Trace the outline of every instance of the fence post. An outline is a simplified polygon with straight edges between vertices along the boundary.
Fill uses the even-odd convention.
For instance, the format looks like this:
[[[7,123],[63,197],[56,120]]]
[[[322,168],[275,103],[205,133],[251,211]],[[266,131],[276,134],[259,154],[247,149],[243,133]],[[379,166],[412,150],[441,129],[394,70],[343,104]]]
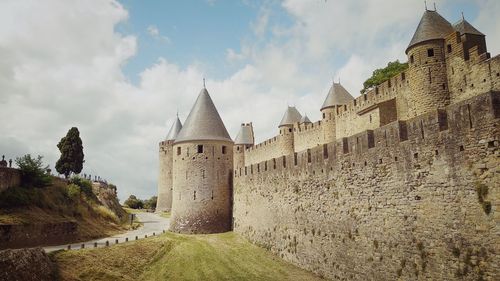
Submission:
[[[115,242],[115,244],[118,244],[118,239],[116,239]]]
[[[106,241],[105,245],[108,246],[109,246],[109,241]]]
[[[81,244],[81,249],[84,249],[85,248],[85,244]]]
[[[67,248],[69,250],[71,250],[71,245],[68,245]]]
[[[94,242],[94,248],[97,248],[97,242]]]

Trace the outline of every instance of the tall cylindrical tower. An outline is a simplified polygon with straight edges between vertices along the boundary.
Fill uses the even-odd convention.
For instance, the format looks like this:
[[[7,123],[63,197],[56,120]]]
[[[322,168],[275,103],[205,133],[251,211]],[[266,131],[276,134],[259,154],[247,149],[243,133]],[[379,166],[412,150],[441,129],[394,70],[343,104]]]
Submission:
[[[183,127],[174,143],[173,150],[173,194],[172,213],[170,227],[171,231],[182,233],[213,233],[229,231],[232,226],[232,199],[233,143],[207,91],[204,87],[200,93]]]
[[[408,112],[409,118],[428,112],[435,109],[444,107],[449,104],[450,97],[448,88],[447,73],[444,48],[444,38],[448,35],[454,32],[452,25],[445,19],[435,11],[426,10],[406,51],[408,56],[409,66],[408,72],[410,87],[409,95],[406,97],[408,102]]]
[[[158,194],[156,212],[170,212],[172,204],[172,189],[173,191],[172,182],[173,148],[173,143],[177,135],[182,127],[182,125],[177,115],[176,120],[172,126],[166,137],[165,141],[160,142],[159,147],[159,164],[158,187]]]
[[[338,106],[350,103],[354,99],[350,93],[339,83],[334,82],[331,87],[325,100],[321,108],[322,116],[322,123],[323,139],[324,143],[330,143],[336,141],[336,110]]]

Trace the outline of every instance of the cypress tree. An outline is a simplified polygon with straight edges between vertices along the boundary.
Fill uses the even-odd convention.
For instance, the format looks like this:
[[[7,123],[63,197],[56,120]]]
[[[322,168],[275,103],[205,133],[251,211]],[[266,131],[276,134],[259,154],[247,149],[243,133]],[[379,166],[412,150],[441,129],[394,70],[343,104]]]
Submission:
[[[57,146],[61,153],[61,155],[55,166],[57,173],[64,174],[67,179],[71,173],[79,174],[83,168],[84,158],[83,148],[82,141],[80,137],[78,129],[76,127],[72,127],[68,132],[66,136],[61,139]]]

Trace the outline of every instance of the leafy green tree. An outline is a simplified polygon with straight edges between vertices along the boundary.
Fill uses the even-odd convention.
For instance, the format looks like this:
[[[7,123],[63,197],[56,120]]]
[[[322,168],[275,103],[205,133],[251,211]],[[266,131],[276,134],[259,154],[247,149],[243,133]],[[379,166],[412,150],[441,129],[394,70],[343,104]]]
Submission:
[[[388,63],[387,67],[377,69],[373,71],[372,76],[363,83],[364,88],[361,90],[361,94],[365,92],[369,89],[380,84],[385,81],[389,79],[395,75],[407,69],[408,67],[408,63],[400,63],[398,59],[396,61]]]
[[[36,159],[32,158],[30,154],[28,154],[21,157],[16,158],[15,162],[21,171],[22,183],[27,186],[34,187],[42,187],[50,184],[51,178],[47,171],[50,167],[48,165],[44,167],[43,160],[42,156],[38,155]]]
[[[79,174],[83,168],[84,158],[83,148],[78,129],[76,127],[72,127],[68,132],[66,136],[61,139],[57,146],[61,153],[61,155],[55,166],[57,173],[64,174],[67,179],[71,173]]]
[[[134,195],[130,195],[128,199],[124,202],[124,205],[128,206],[129,208],[136,209],[140,209],[144,207],[144,205],[142,201],[135,196]]]
[[[154,209],[152,210],[156,209],[157,201],[157,196],[152,196],[150,199],[144,200],[144,208],[149,209]]]

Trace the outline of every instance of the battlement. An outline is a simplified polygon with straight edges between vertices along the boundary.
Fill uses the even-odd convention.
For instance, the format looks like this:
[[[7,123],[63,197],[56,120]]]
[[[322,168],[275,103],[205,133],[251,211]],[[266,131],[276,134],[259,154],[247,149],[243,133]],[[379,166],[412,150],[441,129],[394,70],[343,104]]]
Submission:
[[[445,110],[439,109],[405,121],[395,121],[373,130],[367,130],[351,136],[338,139],[335,143],[330,143],[297,152],[292,155],[284,155],[257,162],[234,171],[235,177],[256,176],[260,174],[266,175],[285,172],[292,176],[314,174],[327,174],[328,169],[333,170],[333,166],[342,165],[342,161],[347,157],[353,166],[360,165],[391,163],[398,163],[399,159],[413,159],[418,162],[420,150],[427,150],[431,146],[435,146],[434,153],[439,154],[439,148],[443,143],[435,143],[435,139],[442,139],[446,135],[456,139],[455,143],[460,143],[460,138],[466,135],[472,130],[479,128],[489,127],[495,124],[500,116],[500,92],[489,92],[450,106]],[[494,142],[498,144],[498,128],[494,128],[497,132],[484,141],[488,143]],[[456,149],[463,151],[465,149],[461,143]],[[383,150],[384,154],[377,154],[378,150]]]

